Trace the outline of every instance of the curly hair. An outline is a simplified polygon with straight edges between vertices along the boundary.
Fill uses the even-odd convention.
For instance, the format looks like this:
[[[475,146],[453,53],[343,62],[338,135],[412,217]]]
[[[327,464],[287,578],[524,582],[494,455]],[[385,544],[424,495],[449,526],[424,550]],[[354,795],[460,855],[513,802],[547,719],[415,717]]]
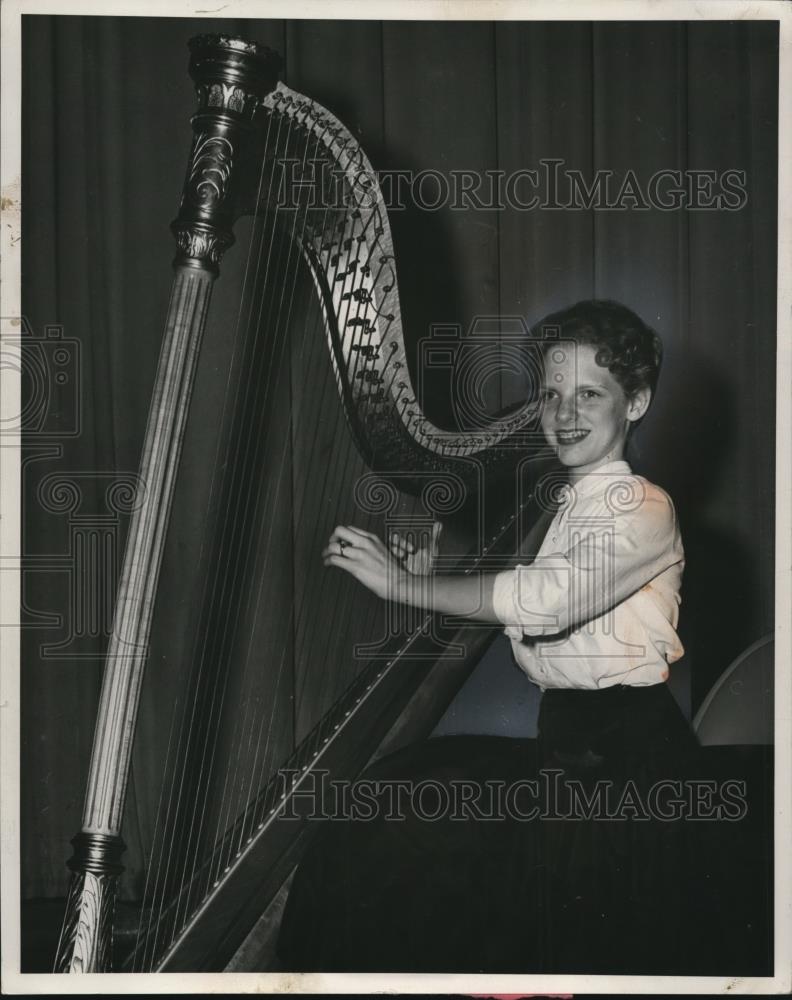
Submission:
[[[560,339],[569,339],[580,345],[589,344],[598,349],[595,358],[596,363],[609,371],[622,387],[628,397],[647,387],[654,396],[662,362],[663,348],[659,335],[642,321],[640,317],[627,307],[613,300],[584,300],[570,307],[548,315],[534,327],[533,335],[546,338],[542,348],[543,354],[556,340],[547,337],[548,330],[558,331]]]

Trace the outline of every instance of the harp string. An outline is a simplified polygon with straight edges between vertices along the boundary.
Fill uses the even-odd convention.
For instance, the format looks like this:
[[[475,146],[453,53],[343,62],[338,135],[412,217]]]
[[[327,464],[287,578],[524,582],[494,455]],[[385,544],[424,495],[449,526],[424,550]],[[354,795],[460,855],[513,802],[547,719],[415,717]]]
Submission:
[[[202,764],[206,773],[202,773],[198,784],[201,803],[200,822],[192,821],[189,826],[190,837],[195,841],[194,849],[184,852],[184,863],[180,885],[189,884],[187,862],[192,856],[193,864],[189,877],[194,876],[195,866],[202,854],[210,796],[214,800],[215,763],[231,662],[236,619],[241,611],[238,604],[232,609],[227,606],[234,597],[226,594],[229,578],[227,563],[234,557],[245,534],[246,508],[250,501],[250,482],[246,480],[246,454],[250,445],[250,439],[256,432],[256,426],[245,421],[241,430],[247,432],[247,442],[236,423],[230,447],[234,449],[229,490],[233,498],[240,497],[245,503],[241,510],[234,499],[225,507],[219,557],[218,577],[223,581],[219,596],[215,587],[211,606],[221,609],[221,621],[218,627],[216,614],[212,621],[213,628],[206,634],[212,649],[207,658],[215,667],[210,701],[213,739],[206,741]],[[260,383],[252,379],[245,382],[240,411],[243,416],[249,412],[250,384],[255,384],[257,396]],[[261,328],[261,313],[259,309],[255,329],[251,327],[252,312],[248,313],[247,341],[251,340]],[[258,283],[261,266],[263,242],[259,242],[255,287]],[[273,242],[271,238],[267,251],[267,263],[264,269],[266,277],[270,266]],[[172,930],[179,927],[179,906]],[[267,318],[267,335],[271,324],[271,312]],[[245,552],[245,562],[253,548],[249,547]],[[185,907],[189,905],[189,896],[184,894]],[[221,676],[222,683],[218,694],[218,680]],[[222,794],[219,809],[222,813]],[[251,356],[246,353],[245,361]]]
[[[272,299],[267,299],[256,289],[259,307],[254,326],[248,322],[247,337],[248,341],[262,330],[263,307],[266,300],[268,307],[264,330],[268,352],[274,353],[274,361],[269,365],[262,395],[262,385],[256,378],[245,378],[241,404],[237,412],[242,414],[243,424],[240,446],[234,440],[234,464],[231,481],[232,498],[242,494],[241,509],[233,500],[224,511],[221,549],[219,555],[221,570],[218,575],[223,581],[219,596],[213,606],[226,609],[218,635],[214,630],[208,638],[217,654],[211,658],[216,662],[215,680],[210,697],[213,737],[209,742],[210,750],[205,779],[202,771],[198,785],[202,797],[200,823],[190,823],[190,846],[194,838],[195,850],[187,850],[180,885],[185,886],[194,877],[198,863],[203,857],[203,844],[220,734],[238,623],[243,611],[242,602],[237,602],[232,613],[228,613],[228,587],[232,586],[229,568],[238,553],[240,545],[249,535],[250,524],[255,520],[262,482],[260,476],[255,497],[252,482],[246,478],[251,465],[251,452],[263,429],[245,416],[255,414],[260,422],[266,421],[269,398],[281,366],[282,342],[282,318],[286,281],[282,281],[274,320]],[[278,259],[274,271],[279,277],[285,268],[287,279],[293,245],[274,219],[272,226],[273,235],[278,229],[279,237]],[[256,558],[262,519],[255,540],[245,546],[241,564],[238,568],[240,579],[247,579],[250,563]],[[262,292],[268,287],[271,272],[269,252],[263,275]],[[218,822],[224,814],[227,780],[217,807]],[[268,476],[266,499],[274,494],[276,503],[279,481],[273,484]],[[179,928],[180,904],[179,899],[173,926],[173,937]],[[295,214],[290,235],[293,242],[297,223]],[[294,127],[290,121],[286,150]],[[190,856],[193,860],[188,880],[187,866]],[[185,906],[189,904],[189,893],[184,893]],[[217,679],[222,676],[219,693]]]
[[[361,265],[361,269],[368,269],[373,275],[372,287],[375,287],[384,265],[375,238],[373,250],[368,250],[364,261]],[[370,641],[378,619],[382,620],[382,606],[378,603],[370,602],[364,628],[361,631],[361,639]],[[339,672],[335,678],[329,678],[333,684],[332,701],[337,701],[355,677],[356,671],[352,671],[353,663],[346,673]],[[374,328],[368,327],[365,331],[367,335],[366,347],[370,350],[376,346],[374,342]],[[367,219],[364,231],[371,227],[377,228],[378,213],[372,211]],[[362,359],[364,372],[367,359],[367,351],[359,350],[355,362],[355,378],[357,374],[357,363]],[[380,348],[384,351],[389,323],[380,339]],[[415,510],[415,500],[409,505],[411,515]],[[394,609],[389,609],[391,613],[386,621],[391,621]],[[372,264],[375,256],[378,258],[373,269]],[[373,515],[369,515],[369,520],[373,519]]]
[[[310,352],[308,367],[312,369],[314,356],[318,353],[326,351],[326,347],[323,342],[323,331],[317,329],[323,321],[317,311],[314,315],[314,329],[308,334],[308,323],[311,316],[306,316],[303,326],[303,334],[298,357],[298,367],[305,359],[306,350]],[[260,788],[265,779],[264,770],[266,766],[268,742],[265,746],[265,752],[260,772],[257,767],[263,717],[260,721],[256,751],[247,800],[248,804],[254,800],[253,786],[258,770],[258,784]],[[305,491],[300,498],[300,505],[293,508],[293,530],[303,532],[302,506],[309,492]],[[314,535],[311,543],[311,550],[315,550],[319,539],[315,536],[319,529],[320,518],[313,518]],[[318,424],[314,421],[314,432],[308,454],[316,451],[316,442],[318,434]],[[278,683],[283,671],[286,651],[284,647],[281,651],[278,673]],[[327,386],[325,381],[321,391],[320,411],[324,411],[324,396]],[[293,633],[300,634],[301,615],[299,610]],[[322,231],[326,230],[326,223],[328,211],[326,207],[323,214]],[[251,816],[251,823],[255,823],[255,812]],[[298,659],[296,647],[292,654]]]
[[[327,349],[322,328],[323,320],[320,314],[316,313],[314,319],[314,329],[310,335],[305,332],[300,351],[300,360],[304,359],[306,350],[310,352],[308,360],[309,367],[313,368],[316,354],[325,355]],[[258,796],[252,792],[255,783],[260,788],[264,787],[267,756],[272,720],[271,716],[263,758],[257,778],[254,773],[251,779],[248,802],[253,804]],[[271,804],[271,794],[261,802],[258,810],[251,810],[249,836],[255,827],[263,825],[263,820]],[[321,519],[315,517],[312,521],[312,536],[309,545],[311,551],[319,551],[318,547],[322,541]],[[308,491],[304,491],[294,509],[294,522],[302,531],[303,519],[303,508],[309,495]],[[335,393],[335,387],[326,379],[322,384],[318,406],[319,412],[324,412],[327,392]],[[300,635],[303,618],[303,611],[308,605],[304,599],[297,608],[295,634]],[[319,424],[314,419],[312,440],[307,454],[316,453]],[[330,465],[324,465],[324,478],[319,485],[320,495],[326,495],[326,482],[330,469]],[[283,671],[286,653],[285,646],[281,651],[278,673],[279,682]],[[338,431],[340,422],[338,409],[336,409],[334,429]],[[262,715],[257,742],[257,749],[260,743],[263,719]],[[243,824],[240,840],[244,838],[245,824]],[[345,434],[340,438],[336,432],[336,440],[348,438]],[[337,275],[337,264],[334,269],[333,281]],[[295,652],[295,658],[299,660],[299,654]],[[270,712],[274,713],[275,702]]]
[[[175,820],[182,808],[181,799],[183,793],[184,769],[178,774],[179,761],[183,761],[191,737],[199,693],[203,686],[203,673],[206,660],[205,655],[195,655],[195,650],[185,665],[185,669],[197,666],[197,682],[193,689],[193,698],[188,722],[185,726],[186,714],[182,718],[178,749],[171,760],[171,775],[167,809],[156,862],[149,865],[144,903],[149,902],[149,916],[144,948],[141,957],[141,965],[145,966],[150,949],[152,964],[156,955],[157,936],[152,933],[152,925],[160,926],[170,872]],[[244,329],[241,323],[246,299],[241,296],[232,343],[233,352],[223,404],[221,426],[225,425],[231,405],[231,383],[235,357],[238,349],[244,350],[250,335],[249,317]],[[210,498],[215,491],[223,441],[222,435],[219,440],[211,477]],[[243,290],[248,287],[253,244],[256,234],[253,228],[245,260]],[[259,184],[260,192],[265,165],[271,145],[272,119],[269,119]],[[200,606],[205,608],[210,580],[208,575],[204,582]],[[278,147],[283,121],[279,118],[275,146]],[[171,837],[167,840],[164,830],[171,829]],[[154,870],[153,883],[149,877]],[[244,335],[239,335],[242,327]]]
[[[242,771],[242,747],[246,737],[249,748],[253,737],[255,722],[255,711],[249,724],[248,718],[251,699],[246,699],[245,716],[238,730],[239,736],[236,746],[236,768],[230,767],[226,773],[233,775],[232,785],[225,799],[225,809],[219,813],[214,843],[221,844],[221,831],[231,829],[230,825],[244,810],[240,793],[244,788],[245,783]],[[278,317],[279,341],[273,371],[277,372],[283,370],[286,350],[289,346],[289,336],[291,329],[291,318],[298,275],[300,256],[297,241],[292,235],[290,268],[293,264],[293,280],[284,282],[283,288],[291,287],[285,317]],[[291,443],[290,436],[284,435],[279,459],[277,477],[267,477],[269,490],[275,495],[275,503],[283,480]],[[261,604],[258,593],[249,602],[254,611],[253,627],[248,631],[248,647],[242,658],[245,664],[242,682],[242,690],[246,690],[246,684],[252,658],[250,649]],[[259,589],[269,576],[272,534],[274,520],[269,518],[269,534],[264,549],[264,564],[259,576]],[[218,851],[218,874],[225,860],[227,867],[234,844],[233,839],[229,838],[226,858]],[[308,217],[307,213],[302,213],[303,220],[300,241],[304,240]],[[257,502],[252,509],[252,517],[259,519],[258,511],[260,506]],[[258,746],[258,742],[253,764],[253,770],[258,758]],[[282,664],[277,675],[277,687],[280,683]],[[303,344],[307,337],[304,331]]]
[[[133,953],[135,960],[133,964],[133,972],[137,964],[136,957],[139,953],[144,923],[145,905],[149,892],[149,882],[152,871],[151,858],[145,866],[146,872],[141,904],[141,909]],[[170,759],[173,735],[179,713],[179,699],[177,698],[172,712],[165,758],[165,764],[166,774]],[[154,845],[156,845],[160,821],[162,817],[162,806],[166,788],[169,784],[163,779],[160,788],[160,793],[155,818],[155,824],[152,836],[152,855]],[[150,930],[151,922],[149,918],[147,929],[147,934]]]
[[[376,231],[380,226],[381,221],[379,207],[369,215],[367,222],[367,227],[373,224],[375,231],[375,248],[373,252],[369,251],[364,267],[372,271],[372,287],[376,288],[387,260],[377,245],[378,241]],[[395,619],[398,612],[398,621],[400,625],[404,625],[409,616],[409,609],[397,608],[391,606],[388,610],[387,624]],[[377,616],[377,606],[372,606],[369,613],[365,635],[370,641]],[[386,344],[392,321],[386,320],[386,326],[380,337],[380,348],[384,355],[386,349]],[[410,514],[414,516],[416,508],[420,506],[419,501],[413,499],[409,507]],[[372,268],[372,260],[375,253],[377,256],[375,274]],[[373,329],[369,334],[368,346],[372,347]],[[335,698],[339,698],[341,693],[336,684]],[[388,362],[387,358],[383,364],[383,374]],[[375,464],[377,455],[375,450],[374,458]]]
[[[277,477],[268,477],[263,508],[261,502],[262,479],[259,478],[255,498],[249,490],[241,516],[242,525],[240,531],[243,538],[249,534],[248,524],[252,522],[254,526],[254,533],[241,568],[243,578],[251,559],[255,562],[260,546],[260,534],[265,524],[269,523],[270,535],[264,550],[269,550],[273,523],[272,518],[267,516],[272,504],[276,503],[282,479],[282,456]],[[274,327],[272,338],[272,357],[266,381],[263,401],[259,399],[259,385],[254,393],[253,412],[259,414],[262,421],[266,419],[267,403],[272,383],[281,370],[283,349],[280,327],[280,315],[272,322],[272,300],[268,301],[269,308],[266,324],[267,331]],[[219,833],[230,812],[238,770],[229,765],[226,770],[225,779],[217,813],[217,827],[213,843],[217,842]],[[230,761],[236,756],[238,765],[246,730],[251,699],[246,699],[245,712],[236,729],[238,738],[230,749]],[[241,469],[246,469],[250,463],[249,451],[259,430],[251,425],[248,429],[248,436],[240,455],[239,464]],[[259,305],[256,327],[261,330],[265,291],[269,278],[269,265],[264,270],[264,289],[256,288],[256,295]],[[249,657],[243,656],[244,671],[242,678],[242,689],[246,687],[250,664]],[[250,607],[251,599],[249,594],[244,610],[240,604],[237,609],[237,618]],[[280,276],[282,265],[280,260],[275,269],[276,276]],[[235,627],[230,629],[232,641],[236,631]],[[281,248],[285,242],[285,237],[281,233]],[[225,622],[227,631],[231,621],[227,618]],[[229,775],[233,780],[229,788]],[[279,256],[282,260],[283,253],[282,249]],[[283,307],[281,298],[279,310]]]
[[[253,715],[249,729],[248,746],[252,743],[257,723],[257,731],[255,735],[255,749],[248,770],[248,780],[240,780],[240,790],[237,796],[233,812],[227,815],[225,824],[218,824],[216,840],[220,841],[220,829],[231,829],[231,818],[243,817],[237,840],[229,839],[225,862],[228,863],[233,852],[240,853],[247,833],[249,840],[253,833],[253,823],[248,833],[246,821],[250,806],[256,799],[260,790],[268,776],[268,769],[271,764],[269,757],[269,739],[274,721],[274,712],[277,705],[277,696],[271,701],[270,719],[263,755],[260,761],[263,727],[265,715],[263,711]],[[314,351],[316,342],[319,339],[319,347],[323,347],[317,328],[321,317],[315,314],[313,318],[314,328],[309,336],[308,327],[311,317],[305,316],[299,352],[296,358],[298,368],[305,359],[305,350],[309,343]],[[286,646],[282,645],[276,676],[275,692],[279,690],[285,666]],[[280,461],[280,475],[285,467],[287,454],[291,449],[291,437],[285,439]],[[256,615],[261,604],[256,601]],[[251,821],[256,815],[251,811]],[[253,642],[252,633],[248,643]],[[295,620],[292,613],[292,626]],[[248,661],[251,654],[248,649]],[[292,656],[295,651],[292,645]],[[238,764],[242,762],[238,756]],[[238,768],[240,775],[242,769]],[[262,578],[266,578],[266,572]]]
[[[374,274],[372,267],[373,252],[369,252],[364,265],[372,274],[372,288],[379,288],[379,281],[388,258],[383,254],[378,246],[377,229],[382,228],[382,222],[379,205],[370,214],[367,222],[367,226],[374,224],[375,234],[375,243],[377,258],[375,265],[377,269]],[[390,359],[387,355],[387,346],[392,320],[385,319],[385,327],[381,334],[379,346],[383,357],[382,372],[383,383],[385,374],[390,363]],[[370,612],[366,631],[367,637],[371,637],[377,609],[373,607]],[[410,505],[410,513],[414,515],[415,511],[420,505],[419,501],[413,499]],[[404,613],[405,609],[400,608],[401,620],[407,619],[408,615]],[[392,387],[389,385],[386,391],[386,400],[390,397]],[[372,344],[373,331],[369,334],[369,348]],[[375,307],[378,317],[382,317],[381,310]],[[376,465],[377,452],[375,448],[374,459]],[[388,538],[385,544],[389,544]]]
[[[239,754],[241,750],[241,746],[244,741],[245,737],[245,728],[248,728],[248,746],[252,737],[249,727],[243,726],[239,730],[241,734],[241,739],[238,745],[238,749],[237,753]],[[288,309],[285,324],[280,324],[283,328],[284,334],[290,325],[290,308]],[[294,283],[287,281],[284,282],[282,287],[285,288],[292,287],[292,297],[293,299]],[[222,816],[218,825],[218,835],[221,827],[223,827],[223,821]],[[237,810],[238,812],[239,800],[239,794],[237,791]],[[235,785],[243,785],[245,782],[237,782],[235,779]],[[229,816],[229,810],[227,807],[226,812],[226,818],[230,817]],[[292,239],[291,246],[295,246],[296,241]],[[276,364],[275,368],[276,372],[280,366]],[[233,841],[229,839],[229,843],[233,845]],[[229,804],[231,800],[230,797],[227,797]],[[260,745],[260,738],[257,742],[258,745]],[[301,238],[304,238],[304,234],[301,234]],[[282,452],[282,461],[283,461],[284,456]],[[232,794],[233,792],[233,786],[232,788]],[[247,662],[249,663],[249,659]],[[296,259],[296,253],[295,256]],[[222,855],[221,858],[222,861]]]
[[[301,641],[305,635],[305,640],[302,645],[310,648],[312,644],[309,631],[301,627],[301,620],[302,616],[300,613],[300,618],[296,632]],[[307,659],[309,663],[318,658],[306,657],[301,649],[298,653],[296,658],[298,662],[302,662]],[[354,450],[348,435],[344,434],[340,438],[347,443],[347,448],[350,453]],[[314,519],[313,523],[315,532],[324,533],[320,526],[322,522]],[[315,536],[313,549],[318,552],[318,546],[324,539]],[[295,519],[298,524],[301,522],[301,512],[298,508],[295,512]],[[309,605],[308,599],[306,594],[302,604],[302,609],[306,609]],[[315,345],[311,345],[313,350],[317,350],[319,346],[319,338],[316,338]],[[305,683],[309,678],[311,673],[304,671],[303,676]],[[348,313],[352,301],[350,297],[347,301],[346,309]],[[251,814],[251,824],[254,824],[256,820],[256,813]],[[336,264],[333,271],[338,272],[338,255],[336,255]],[[343,219],[342,222],[338,224],[338,228],[344,229],[345,223]],[[323,588],[330,586],[331,581],[323,582]],[[262,803],[263,812],[266,812],[267,801]],[[333,277],[331,284],[336,284],[337,272]],[[323,394],[327,389],[326,382],[322,389]],[[337,506],[341,501],[341,497],[339,493],[337,501]],[[356,363],[362,355],[356,354]],[[342,328],[346,325],[343,319],[341,323]],[[334,586],[333,594],[337,593],[337,588]],[[337,411],[337,424],[339,420],[338,411]],[[350,270],[347,275],[352,275]],[[325,672],[324,670],[321,676],[324,676]],[[337,515],[334,520],[338,520]],[[329,472],[329,466],[326,471]],[[346,461],[342,464],[346,465]],[[353,230],[353,236],[355,235]]]
[[[250,777],[248,794],[245,798],[237,794],[235,810],[237,815],[243,814],[252,799],[251,791],[256,780],[261,743],[261,736],[264,717],[263,713],[259,713],[258,726],[258,733],[256,739],[256,749],[253,760],[253,766],[249,769]],[[313,350],[317,350],[317,342],[319,338],[315,335],[309,339],[307,332],[307,320],[306,318],[300,353],[300,360],[304,354],[306,343],[310,343]],[[280,687],[286,648],[282,647],[281,660],[277,673],[276,690]],[[265,746],[265,753],[260,766],[262,774],[267,765],[267,752],[269,745],[269,738],[271,731],[271,724],[267,732],[267,742]],[[280,472],[282,478],[282,472],[285,462],[289,441],[287,440],[281,453]],[[248,729],[247,741],[249,746],[253,738],[253,730],[256,722],[255,713],[251,725]],[[284,329],[285,334],[290,326],[291,300]],[[239,845],[241,844],[245,834],[245,823],[241,824]],[[222,820],[218,825],[217,838],[218,843],[220,839],[220,830],[224,824]],[[234,841],[228,838],[229,851],[233,851]],[[227,809],[225,826],[229,829],[228,822],[231,817]],[[240,729],[242,742],[245,737],[245,726]],[[244,791],[244,781],[239,782],[240,788]],[[295,263],[300,261],[295,252]],[[294,283],[292,283],[292,302],[294,291]],[[255,822],[255,813],[250,819]],[[220,855],[220,866],[222,866],[222,855]],[[300,237],[304,239],[304,230]],[[259,778],[259,784],[262,784],[262,778]],[[269,552],[269,545],[264,549]],[[324,209],[325,217],[328,209]],[[314,142],[319,142],[314,136]],[[323,223],[322,229],[327,228]],[[290,245],[295,246],[294,242]]]
[[[373,629],[379,617],[381,621],[381,613],[384,607],[376,603],[370,603],[365,629],[362,630],[362,638],[372,639]],[[351,676],[340,673],[335,678],[333,697],[336,701],[354,679],[355,673]],[[381,268],[380,256],[381,252],[379,247],[375,246],[372,252],[366,257],[364,266],[371,269],[373,255],[377,256]],[[408,516],[415,513],[416,502],[413,498],[408,506],[407,512]],[[380,347],[384,349],[389,324],[380,340]],[[376,217],[372,212],[367,222],[367,226],[371,225],[376,222]],[[372,344],[373,331],[369,331],[368,346]],[[373,269],[375,283],[379,276],[377,268]],[[401,617],[394,620],[401,628],[402,622]],[[404,504],[404,498],[402,498],[402,507]],[[395,609],[390,609],[391,615]]]
[[[374,330],[360,324],[363,304],[362,298],[357,298],[356,316],[352,320],[352,329],[361,331],[355,351],[350,381],[352,385],[365,368],[367,360],[367,353],[363,348],[371,349]],[[356,256],[348,261],[349,273],[355,275],[364,273],[364,269],[370,267],[370,255],[362,259],[361,249],[366,245],[364,241],[366,232],[374,219],[373,211],[368,217],[361,231],[356,233],[354,227],[350,240],[351,244],[357,243]],[[365,637],[370,633],[372,621],[376,618],[377,609],[373,602],[369,602],[369,610],[361,636]],[[349,480],[349,459],[354,456],[354,449],[350,444],[340,476],[341,483]],[[346,687],[348,678],[344,672],[339,671],[336,681],[333,700],[337,700],[340,687]],[[335,588],[333,594],[334,612],[332,617],[337,618],[339,611],[338,604],[343,600],[340,588]],[[322,700],[326,701],[327,686],[333,684],[328,671],[322,673]],[[316,647],[322,639],[315,636],[305,636],[308,647]],[[348,311],[353,299],[351,291],[342,290],[341,297],[347,296]],[[365,517],[367,529],[371,527],[372,516]],[[314,653],[308,660],[317,659]],[[307,674],[302,687],[308,682]],[[346,629],[338,630],[344,635]],[[362,343],[364,335],[367,342]],[[336,523],[341,517],[335,517]]]
[[[271,704],[269,724],[266,729],[266,736],[261,763],[258,764],[264,727],[264,713],[260,712],[253,765],[250,770],[250,777],[246,802],[250,805],[258,797],[254,787],[262,788],[264,784],[269,763],[269,746],[274,720],[274,715],[278,700],[274,697]],[[322,342],[321,331],[316,329],[321,325],[321,317],[317,313],[314,317],[314,329],[311,336],[306,331],[309,317],[306,317],[304,333],[298,357],[298,363],[303,362],[306,348],[314,354],[325,349]],[[284,670],[287,649],[283,644],[277,670],[276,693],[279,689]],[[248,838],[254,833],[257,817],[255,811],[251,811]],[[240,833],[240,845],[245,838],[246,822],[242,823]],[[291,447],[292,442],[289,438],[287,446]],[[292,646],[292,657],[295,650]],[[300,517],[294,517],[298,522]],[[313,438],[315,443],[316,431]]]
[[[317,748],[323,741],[323,736],[326,734],[331,723],[325,718],[314,731],[313,739],[314,747]],[[376,212],[370,212],[364,230],[375,222],[379,210],[377,207]],[[363,352],[356,355],[354,366],[356,373],[357,365],[363,360],[365,364]],[[343,674],[339,674],[337,687],[346,683],[347,678]],[[376,618],[376,608],[370,605],[369,620]],[[386,266],[388,258],[383,258],[379,262],[381,272],[382,267]],[[366,265],[371,266],[371,253],[365,260]],[[303,679],[303,688],[308,681],[308,675],[306,674]],[[325,672],[322,677],[326,688],[327,678]],[[334,590],[334,597],[340,598],[337,590]],[[371,342],[371,331],[368,332],[368,341]],[[316,657],[308,657],[308,659],[316,659]],[[402,390],[400,390],[398,395],[402,395]],[[307,638],[308,642],[310,646],[310,639]],[[390,322],[388,322],[388,330],[390,326]],[[375,274],[375,278],[380,276]]]
[[[297,664],[311,663],[313,659],[304,652],[313,645],[313,634],[309,623],[307,628],[302,618],[310,603],[311,590],[310,581],[302,591],[295,628],[296,648],[295,660]],[[347,282],[354,275],[349,267],[342,276],[338,273],[343,257],[341,251],[342,237],[347,230],[347,217],[340,220],[336,219],[332,229],[341,231],[337,237],[339,248],[338,253],[329,255],[330,269],[330,287],[337,290],[339,281],[343,281],[339,297],[342,303]],[[327,537],[328,527],[322,518],[314,518],[310,551],[319,551],[322,543]],[[334,439],[344,441],[346,447],[342,467],[346,468],[354,446],[347,433],[336,434]],[[303,669],[301,682],[296,693],[298,712],[302,702],[304,688],[312,676],[310,669]],[[322,495],[328,495],[328,479],[333,471],[337,472],[339,463],[334,462],[325,467],[324,479],[320,486]],[[351,295],[346,300],[345,311],[347,316],[340,316],[339,327],[344,330],[357,329],[348,325],[350,307],[353,301]],[[333,514],[333,521],[338,522],[343,497],[340,490],[336,490],[336,508]],[[323,591],[332,585],[334,594],[338,594],[338,586],[321,574]],[[295,510],[295,523],[302,532],[302,508]],[[322,401],[327,391],[333,391],[325,381],[322,386]],[[340,421],[338,408],[336,408],[336,432]],[[358,346],[358,338],[353,335],[353,348]],[[314,447],[318,433],[318,425],[315,425]],[[326,604],[325,594],[320,590],[322,603]],[[357,236],[354,222],[351,239]],[[306,500],[308,493],[304,492],[301,498],[301,503]],[[344,372],[341,377],[348,378],[348,373]],[[317,351],[319,338],[313,349]],[[322,670],[321,677],[325,677],[326,671]],[[325,407],[320,403],[320,413]],[[322,247],[327,246],[323,239]]]
[[[317,686],[314,670],[304,669],[298,692],[298,708],[302,705],[309,682],[319,691],[319,705],[326,705],[330,671],[326,670],[323,662],[327,657],[327,650],[317,649],[322,640],[315,622],[297,630],[298,642],[298,662],[309,664],[321,662],[319,681]],[[335,504],[332,517],[333,526],[342,520],[342,506],[347,500],[341,486],[349,481],[351,464],[357,456],[356,450],[349,434],[345,433],[343,414],[339,406],[336,410],[336,439],[344,442],[342,461],[328,464],[325,494],[335,495]],[[343,300],[349,283],[354,291],[354,272],[344,274],[340,291],[341,301],[346,303],[346,314],[343,319],[343,329],[352,331],[353,352],[354,356],[350,380],[353,385],[363,353],[360,349],[361,345],[359,332],[362,328],[353,321],[361,318],[362,303],[358,301],[354,304],[355,317],[349,316],[354,300],[352,296]],[[328,601],[328,592],[332,609],[329,619],[338,622],[349,587],[349,581],[339,582],[336,574],[323,574],[321,578],[321,601],[323,605]],[[329,533],[327,523],[317,519],[317,529],[323,532],[324,538],[313,538],[316,552]],[[301,619],[308,605],[309,587],[302,594]],[[355,240],[358,234],[356,222],[353,218],[351,239]],[[337,634],[346,635],[345,620],[337,630]],[[341,261],[339,256],[336,271]],[[371,526],[366,518],[367,528]]]
[[[332,674],[326,670],[322,677],[325,700],[332,703],[336,702],[350,682],[350,672],[354,676],[357,664],[355,656],[345,650],[345,654],[341,662],[343,668]],[[333,595],[334,607],[334,617],[343,618],[343,625],[339,632],[343,635],[352,634],[349,629],[352,606],[343,603],[342,593],[339,587]],[[368,612],[365,616],[363,627],[355,630],[363,641],[370,637],[373,622],[378,618],[379,604],[367,596],[368,604]],[[341,482],[349,482],[353,469],[348,468],[350,464],[354,465],[355,455],[350,447],[341,474]],[[353,380],[358,373],[358,369],[365,364],[364,352],[358,349],[353,366]],[[375,515],[369,513],[363,518],[367,530],[371,530]],[[363,304],[358,302],[355,319],[360,319]],[[355,325],[354,330],[364,331],[364,327]],[[372,340],[369,333],[368,342],[368,346]],[[360,518],[356,511],[356,521]]]

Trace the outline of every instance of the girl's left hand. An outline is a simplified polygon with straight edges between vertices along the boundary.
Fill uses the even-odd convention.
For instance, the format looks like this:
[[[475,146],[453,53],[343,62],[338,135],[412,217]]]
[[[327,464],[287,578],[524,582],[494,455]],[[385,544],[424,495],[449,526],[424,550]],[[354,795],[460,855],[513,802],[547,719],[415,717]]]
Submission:
[[[400,564],[391,554],[383,542],[374,534],[349,526],[339,526],[334,530],[322,555],[325,566],[335,566],[348,572],[379,597],[396,600],[406,572]]]

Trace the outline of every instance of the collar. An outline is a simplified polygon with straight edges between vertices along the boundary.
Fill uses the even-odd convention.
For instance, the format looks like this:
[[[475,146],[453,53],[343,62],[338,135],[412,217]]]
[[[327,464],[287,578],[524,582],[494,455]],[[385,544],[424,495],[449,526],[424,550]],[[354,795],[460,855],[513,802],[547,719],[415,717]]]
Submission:
[[[602,492],[611,485],[614,477],[633,475],[630,465],[624,459],[608,463],[585,475],[572,484],[566,483],[561,490],[562,503],[568,501],[573,495],[578,499],[594,496]]]

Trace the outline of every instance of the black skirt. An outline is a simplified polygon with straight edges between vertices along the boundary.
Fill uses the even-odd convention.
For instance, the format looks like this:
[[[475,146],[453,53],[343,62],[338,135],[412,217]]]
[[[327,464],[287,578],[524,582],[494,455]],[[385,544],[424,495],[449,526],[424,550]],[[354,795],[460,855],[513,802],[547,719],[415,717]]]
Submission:
[[[579,769],[598,768],[611,774],[654,765],[661,767],[667,762],[681,763],[698,749],[695,739],[665,684],[642,687],[616,685],[598,690],[550,689],[542,695],[538,723],[538,737],[543,762]]]
[[[293,971],[371,971],[747,975],[768,974],[771,936],[769,754],[702,753],[665,685],[643,688],[615,687],[596,691],[550,690],[542,697],[537,741],[480,736],[441,737],[414,744],[378,761],[362,775],[368,808],[325,824],[297,870],[284,914],[278,949],[280,967]],[[743,810],[733,784],[743,778],[750,805]],[[724,781],[732,790],[724,802]]]

